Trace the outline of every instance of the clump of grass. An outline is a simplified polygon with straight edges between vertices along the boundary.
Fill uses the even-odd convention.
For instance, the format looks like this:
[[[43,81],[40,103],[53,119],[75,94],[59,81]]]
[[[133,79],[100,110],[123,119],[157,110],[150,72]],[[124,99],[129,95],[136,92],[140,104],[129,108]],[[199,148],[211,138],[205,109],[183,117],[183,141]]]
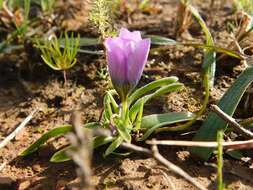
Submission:
[[[93,24],[97,27],[100,34],[101,34],[102,38],[104,38],[108,36],[113,36],[117,33],[116,32],[113,26],[113,22],[115,13],[115,8],[119,3],[121,1],[117,0],[93,0],[95,1],[91,3],[92,9],[90,13],[90,19]]]
[[[68,33],[64,33],[64,38],[62,34],[58,40],[56,36],[53,36],[50,40],[38,41],[37,42],[37,46],[40,50],[42,54],[41,56],[43,60],[51,69],[63,71],[63,75],[65,83],[65,85],[67,81],[66,70],[67,70],[73,67],[76,63],[76,57],[78,50],[80,38],[78,34],[78,36],[79,37],[75,38],[72,32],[70,39],[67,34]]]

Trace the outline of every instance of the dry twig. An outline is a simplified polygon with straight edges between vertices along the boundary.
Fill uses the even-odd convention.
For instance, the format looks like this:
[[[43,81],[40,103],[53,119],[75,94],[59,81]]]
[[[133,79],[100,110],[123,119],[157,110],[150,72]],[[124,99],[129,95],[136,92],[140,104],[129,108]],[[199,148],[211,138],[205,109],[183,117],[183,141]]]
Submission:
[[[246,129],[238,123],[237,123],[235,119],[228,115],[224,112],[217,106],[215,105],[211,105],[210,107],[213,112],[214,112],[225,121],[229,124],[230,124],[231,128],[232,126],[234,130],[240,133],[244,136],[248,138],[253,138],[253,133],[250,131]]]
[[[39,110],[37,109],[36,109],[30,113],[17,128],[2,141],[0,143],[0,149],[4,147],[14,138],[15,138],[15,137],[27,124],[33,117],[33,115]]]
[[[182,141],[164,140],[154,140],[150,141],[146,141],[147,144],[154,145],[161,145],[174,146],[178,146],[197,147],[201,147],[212,148],[216,148],[218,147],[218,143],[217,142],[213,142],[195,141]],[[242,141],[226,142],[222,142],[222,144],[223,148],[228,149],[248,149],[253,148],[253,139],[250,140]]]
[[[78,111],[74,111],[71,116],[71,122],[74,128],[74,132],[68,134],[68,137],[74,149],[73,151],[68,151],[67,153],[72,157],[74,161],[79,167],[80,168],[76,171],[81,180],[80,188],[83,190],[93,190],[94,188],[91,182],[92,171],[91,166],[92,150],[91,146],[92,138],[92,131],[86,128],[84,133],[81,116],[81,113]]]

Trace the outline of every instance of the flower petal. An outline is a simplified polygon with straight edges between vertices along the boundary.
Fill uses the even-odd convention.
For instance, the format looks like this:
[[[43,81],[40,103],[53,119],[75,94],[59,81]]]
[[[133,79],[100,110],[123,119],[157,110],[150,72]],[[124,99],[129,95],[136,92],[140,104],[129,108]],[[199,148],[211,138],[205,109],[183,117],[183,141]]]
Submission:
[[[133,83],[136,83],[133,85],[137,85],[141,77],[145,64],[147,61],[149,51],[150,47],[150,43],[151,43],[150,39],[145,39],[143,40],[142,40],[136,44],[136,47],[133,54],[132,55],[128,57],[128,72],[127,79]]]
[[[125,54],[121,46],[121,39],[117,38],[107,38],[105,41],[106,52],[107,56],[108,66],[110,76],[112,80],[113,84],[122,84],[126,81],[125,80],[127,74],[127,70],[125,68],[127,64]]]
[[[142,40],[141,35],[142,34],[138,31],[131,32],[125,28],[121,28],[119,36],[119,38],[124,39],[131,40],[137,42]]]

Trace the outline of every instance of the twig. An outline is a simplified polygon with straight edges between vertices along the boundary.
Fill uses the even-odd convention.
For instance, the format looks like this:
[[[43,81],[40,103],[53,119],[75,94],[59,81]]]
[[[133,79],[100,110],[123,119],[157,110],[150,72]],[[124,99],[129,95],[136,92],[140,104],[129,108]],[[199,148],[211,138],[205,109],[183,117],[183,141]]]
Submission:
[[[92,131],[88,129],[84,131],[81,117],[81,113],[78,111],[74,111],[71,116],[71,123],[74,127],[74,131],[68,134],[68,138],[75,150],[71,150],[67,151],[67,155],[68,154],[72,157],[74,161],[79,167],[77,170],[77,173],[81,180],[80,187],[83,190],[91,190],[95,189],[91,182],[92,171],[91,166],[92,151],[91,147],[92,135]]]
[[[0,143],[0,149],[4,147],[19,133],[26,125],[32,118],[34,114],[39,110],[37,109],[34,110],[34,111],[29,114],[17,128],[2,141]]]
[[[162,173],[166,180],[167,180],[168,184],[169,185],[171,190],[176,190],[175,186],[172,182],[172,181],[169,177],[165,171],[161,170],[160,172]]]
[[[253,133],[246,129],[238,123],[237,123],[235,119],[228,115],[224,112],[217,106],[216,105],[212,105],[211,104],[210,109],[214,112],[225,121],[229,124],[231,124],[229,125],[235,129],[233,130],[235,130],[243,135],[248,138],[253,138]]]
[[[150,141],[146,141],[147,144],[154,145],[162,145],[173,146],[177,146],[196,147],[201,147],[212,148],[216,148],[218,147],[218,143],[217,142],[213,142],[195,141],[182,141],[164,140],[154,140]],[[222,144],[223,148],[228,149],[248,149],[253,148],[253,139],[249,140],[243,141],[225,142],[222,142]]]
[[[152,151],[153,157],[159,161],[161,163],[171,170],[184,178],[188,181],[192,183],[193,185],[202,190],[203,190],[207,189],[200,184],[187,173],[183,170],[177,166],[166,159],[159,153],[158,149],[159,148],[155,145],[152,146]]]
[[[164,165],[169,169],[177,174],[181,176],[191,183],[196,187],[201,190],[208,190],[200,184],[193,178],[183,170],[163,157],[158,151],[157,147],[155,145],[152,147],[152,151],[146,148],[140,147],[129,143],[123,142],[121,145],[121,147],[132,151],[146,154],[146,155],[154,157],[157,161]]]

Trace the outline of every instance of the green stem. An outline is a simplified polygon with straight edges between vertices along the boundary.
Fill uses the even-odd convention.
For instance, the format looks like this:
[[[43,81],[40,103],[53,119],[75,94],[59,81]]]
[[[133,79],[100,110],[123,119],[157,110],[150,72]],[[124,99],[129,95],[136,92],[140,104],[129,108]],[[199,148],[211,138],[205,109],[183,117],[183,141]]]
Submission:
[[[127,100],[123,100],[125,101],[122,101],[122,120],[125,126],[127,124],[128,114],[128,104]]]
[[[223,149],[222,145],[223,137],[223,131],[219,131],[217,135],[218,148],[217,157],[217,178],[218,188],[216,189],[221,190],[225,189],[224,188],[223,183],[223,176],[222,172],[223,164]]]

